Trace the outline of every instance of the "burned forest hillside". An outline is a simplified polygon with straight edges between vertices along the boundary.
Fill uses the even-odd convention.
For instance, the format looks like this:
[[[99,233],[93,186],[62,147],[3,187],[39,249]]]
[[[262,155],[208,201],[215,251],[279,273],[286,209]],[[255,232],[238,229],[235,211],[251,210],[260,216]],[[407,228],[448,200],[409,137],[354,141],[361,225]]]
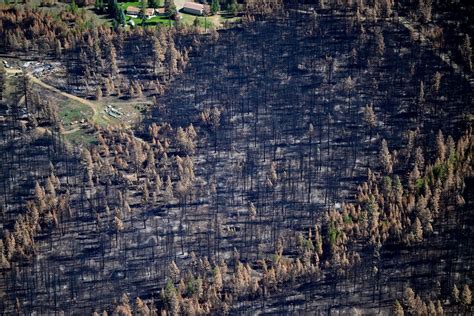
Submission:
[[[0,6],[1,57],[0,140],[0,312],[6,314],[218,315],[291,314],[330,315],[472,315],[474,216],[472,50],[471,4],[463,0],[450,7],[438,2],[346,1],[219,1],[223,16],[228,4],[240,21],[217,30],[179,24],[148,26],[95,25],[87,20],[91,7],[59,13],[64,19],[53,19],[51,12],[29,7]]]

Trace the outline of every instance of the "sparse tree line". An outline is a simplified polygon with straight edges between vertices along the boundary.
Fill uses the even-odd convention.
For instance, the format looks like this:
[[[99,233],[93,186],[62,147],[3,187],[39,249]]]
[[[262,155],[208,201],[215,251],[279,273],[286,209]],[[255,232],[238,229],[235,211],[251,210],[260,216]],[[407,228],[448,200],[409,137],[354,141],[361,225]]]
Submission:
[[[456,142],[449,136],[446,140],[440,130],[436,138],[437,150],[433,163],[428,163],[424,157],[428,152],[413,146],[416,137],[412,132],[408,132],[408,146],[399,152],[389,152],[386,141],[382,140],[379,157],[381,172],[368,171],[368,180],[358,188],[357,203],[344,203],[340,210],[330,210],[325,217],[322,228],[316,228],[315,240],[310,239],[311,231],[303,244],[310,250],[321,256],[315,249],[319,250],[321,241],[319,231],[326,232],[323,248],[329,250],[328,258],[333,266],[344,268],[355,261],[348,258],[356,258],[360,256],[352,252],[353,247],[362,241],[366,245],[379,249],[387,242],[394,243],[415,244],[430,236],[433,230],[432,225],[433,221],[451,210],[452,206],[461,207],[465,204],[462,194],[465,187],[464,179],[472,175],[472,154],[473,138],[470,130]],[[406,174],[397,174],[396,170],[404,170],[411,167],[411,171]]]
[[[11,123],[19,125],[21,131],[33,130],[39,126],[49,126],[53,132],[63,128],[61,120],[59,116],[57,105],[54,100],[42,97],[38,92],[33,90],[29,74],[24,73],[18,76],[14,81],[16,85],[7,85],[7,79],[6,72],[3,63],[0,67],[0,92],[5,95],[5,98],[0,98],[0,102],[4,104],[15,117],[27,113],[26,117],[21,117],[25,120],[11,120]]]
[[[169,278],[165,286],[160,292],[160,299],[146,304],[138,297],[134,305],[130,304],[127,294],[123,295],[121,301],[115,308],[113,314],[130,315],[140,310],[146,311],[145,315],[190,315],[215,313],[222,314],[228,314],[233,304],[240,298],[254,298],[267,295],[283,285],[301,278],[307,278],[311,275],[317,276],[318,272],[316,267],[308,263],[290,259],[282,255],[283,249],[281,241],[273,259],[261,260],[255,269],[248,263],[241,263],[238,251],[234,250],[233,258],[229,262],[230,266],[223,260],[216,262],[207,258],[199,259],[192,252],[191,261],[185,270],[180,270],[173,260],[169,267]],[[145,304],[146,309],[142,309]]]
[[[424,300],[418,295],[410,287],[406,287],[403,293],[403,298],[395,300],[392,309],[392,313],[394,316],[415,315],[420,315],[441,316],[445,315],[445,311],[443,307],[443,303],[439,299],[435,301],[430,299]],[[472,303],[472,293],[468,284],[464,284],[461,291],[455,283],[451,291],[451,295],[447,300],[455,309],[457,313],[469,314],[470,306]]]
[[[63,49],[67,50],[72,49],[81,38],[81,34],[87,27],[88,22],[84,15],[77,15],[63,10],[60,14],[59,19],[55,19],[50,13],[37,9],[17,7],[12,6],[0,9],[0,21],[1,47],[3,51],[11,51],[22,50],[31,52],[52,53],[61,53]],[[76,25],[71,29],[70,24]]]
[[[60,20],[43,10],[24,8],[8,7],[0,10],[0,49],[4,51],[21,51],[62,60],[68,69],[66,78],[71,86],[78,88],[88,96],[94,96],[99,99],[103,96],[114,95],[118,96],[141,97],[144,90],[149,90],[153,95],[162,93],[162,86],[183,70],[188,62],[191,46],[199,45],[200,41],[192,29],[181,26],[174,28],[160,27],[127,29],[121,28],[113,29],[109,27],[96,25],[81,13],[60,12]],[[210,39],[215,41],[216,35],[213,29]],[[137,74],[141,74],[139,80]]]
[[[136,28],[138,29],[113,31],[109,29],[98,29],[91,33],[87,39],[87,45],[82,45],[79,49],[79,58],[76,69],[81,75],[79,86],[85,87],[87,95],[91,95],[89,85],[98,84],[96,91],[96,98],[113,95],[120,97],[125,96],[132,98],[143,96],[146,89],[153,94],[161,94],[163,85],[184,69],[189,60],[187,47],[182,51],[178,48],[173,38],[176,31],[162,28],[153,29]],[[141,79],[135,79],[139,73]],[[128,55],[133,54],[133,59]]]
[[[247,14],[252,15],[258,15],[262,14],[265,15],[274,14],[279,12],[283,9],[284,3],[284,1],[280,0],[246,0],[245,3],[245,7]]]
[[[105,129],[97,128],[98,145],[82,149],[82,162],[84,170],[86,190],[92,193],[92,198],[98,197],[105,188],[106,199],[100,202],[101,206],[106,211],[96,213],[98,227],[107,231],[114,231],[117,235],[125,228],[124,223],[136,209],[131,207],[131,196],[138,192],[140,199],[140,213],[145,211],[149,208],[185,200],[194,194],[195,177],[193,160],[191,156],[195,149],[197,140],[197,133],[192,124],[185,128],[178,127],[176,131],[168,124],[158,125],[154,123],[149,126],[145,141],[135,136],[131,130],[126,129],[109,127]]]
[[[429,237],[433,230],[432,222],[447,212],[457,212],[463,203],[464,178],[472,175],[472,158],[473,138],[470,130],[456,142],[449,136],[446,140],[440,130],[436,138],[437,147],[435,154],[413,146],[416,142],[416,133],[409,132],[407,138],[408,146],[398,153],[388,151],[386,142],[382,140],[379,158],[380,173],[368,170],[368,180],[358,188],[357,202],[342,204],[341,209],[328,211],[322,223],[308,229],[308,234],[299,234],[295,242],[285,242],[279,238],[273,256],[254,263],[241,263],[239,252],[235,249],[231,260],[215,262],[206,257],[199,259],[192,253],[190,263],[180,269],[173,261],[169,266],[167,286],[160,291],[160,300],[145,304],[138,297],[133,307],[125,295],[113,313],[130,315],[146,306],[146,315],[189,315],[214,313],[227,314],[238,299],[265,296],[280,288],[301,280],[317,280],[331,270],[343,275],[361,261],[360,245],[364,249],[370,248],[377,253],[385,243],[416,244]],[[393,308],[394,315],[444,315],[443,304],[439,301],[424,301],[407,287],[402,303],[395,301]],[[462,293],[453,286],[453,303],[468,307],[472,301],[469,285],[464,285]],[[402,175],[393,174],[405,170],[407,164],[412,166],[412,171]],[[284,245],[297,247],[296,256],[284,254],[294,253],[293,249],[284,249]],[[423,154],[434,157],[434,163],[426,162]],[[250,214],[256,213],[255,207],[250,205]],[[406,161],[398,161],[399,156],[408,157]]]
[[[36,253],[35,238],[40,234],[46,234],[59,225],[61,217],[70,215],[69,201],[70,195],[67,185],[62,185],[54,165],[50,160],[48,175],[37,179],[34,186],[32,197],[21,203],[18,216],[11,223],[5,219],[0,242],[0,269],[9,269],[12,262],[22,262],[32,260]],[[15,85],[13,90],[8,90],[9,99],[1,100],[1,105],[7,107],[10,113],[6,121],[6,125],[2,126],[3,145],[6,149],[16,143],[29,146],[39,139],[46,140],[47,151],[53,154],[47,159],[55,160],[67,150],[60,135],[61,124],[58,118],[57,107],[51,100],[44,99],[37,93],[31,90],[28,76],[24,75],[16,78],[18,85]],[[3,201],[9,201],[10,187],[3,187]],[[27,111],[28,115],[19,119],[23,110]],[[11,163],[10,159],[5,159],[5,164]],[[21,163],[17,156],[16,163]],[[33,159],[30,164],[37,164]],[[3,133],[5,129],[10,131],[7,133]],[[10,205],[14,210],[16,205]]]
[[[381,20],[396,21],[399,16],[403,16],[413,23],[414,30],[427,38],[430,42],[429,44],[436,50],[454,53],[456,59],[464,65],[468,72],[472,72],[473,68],[473,60],[471,39],[471,35],[468,30],[467,19],[463,24],[459,23],[450,23],[449,18],[456,18],[470,14],[469,10],[469,6],[461,5],[455,1],[450,1],[442,2],[429,0],[411,1],[378,0],[374,1],[351,1],[325,0],[319,2],[319,8],[323,10],[328,9],[333,9],[354,13],[354,20],[358,22],[365,21],[372,23],[376,23]],[[249,12],[259,12],[269,14],[275,13],[275,5],[279,1],[270,1],[256,1],[255,4],[248,4]],[[290,8],[294,7],[299,9],[300,5],[298,2],[286,2],[285,6]],[[412,31],[412,42],[420,41],[419,35]],[[266,10],[257,8],[268,8]]]
[[[60,181],[52,164],[50,175],[35,184],[33,198],[22,202],[12,228],[5,223],[2,239],[0,241],[0,261],[2,272],[7,271],[33,259],[37,253],[35,242],[36,237],[47,235],[55,227],[61,228],[63,218],[67,218],[67,222],[81,214],[89,214],[95,217],[97,230],[107,233],[115,233],[117,243],[123,229],[129,229],[130,217],[136,218],[149,208],[172,203],[183,203],[195,193],[194,163],[192,157],[197,145],[198,134],[193,125],[174,129],[168,124],[152,124],[148,128],[143,140],[135,136],[132,130],[121,127],[103,129],[95,124],[93,132],[97,135],[98,143],[88,148],[83,148],[79,154],[81,164],[79,174],[70,178],[65,177]],[[31,92],[30,107],[36,109],[24,129],[23,137],[28,137],[27,130],[38,131],[38,123],[49,128],[55,128],[56,124],[42,116],[48,117],[48,103],[35,104],[39,97]],[[139,204],[139,212],[137,212],[135,194],[140,197]],[[52,105],[51,111],[58,110]],[[146,217],[142,223],[146,226]],[[65,154],[70,156],[72,151]],[[135,225],[132,219],[131,226]]]
[[[57,226],[59,222],[58,216],[65,214],[70,211],[69,204],[70,195],[68,190],[62,193],[57,192],[61,190],[59,180],[54,174],[54,170],[52,167],[51,175],[46,179],[45,188],[36,181],[34,199],[26,203],[26,210],[16,218],[13,232],[5,231],[3,240],[0,240],[0,268],[5,269],[10,268],[10,262],[15,261],[32,260],[36,254],[35,245],[35,238],[39,232],[50,230]]]

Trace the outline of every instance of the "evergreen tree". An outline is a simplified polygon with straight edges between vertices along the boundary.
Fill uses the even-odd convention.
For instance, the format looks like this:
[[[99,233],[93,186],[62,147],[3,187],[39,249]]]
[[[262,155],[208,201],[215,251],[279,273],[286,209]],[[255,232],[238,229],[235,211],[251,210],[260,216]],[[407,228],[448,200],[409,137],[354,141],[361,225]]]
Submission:
[[[454,302],[454,303],[458,304],[460,301],[460,293],[459,289],[458,289],[456,284],[454,284],[453,287],[451,294],[452,298]]]
[[[381,146],[379,156],[380,161],[386,174],[390,174],[392,173],[393,165],[391,154],[390,154],[387,143],[385,139],[383,139],[381,143]]]
[[[223,279],[220,267],[218,266],[217,265],[214,269],[214,285],[219,292],[222,289],[223,285]]]
[[[415,222],[413,228],[413,232],[415,241],[419,242],[423,240],[423,228],[421,222],[418,217],[415,220]]]
[[[139,10],[138,18],[141,18],[141,24],[144,25],[145,25],[146,17],[146,8],[147,10],[148,1],[146,0],[142,0],[141,3],[140,12]]]
[[[212,15],[214,15],[220,11],[220,4],[219,0],[213,0],[211,6],[211,11]]]
[[[115,310],[114,311],[114,315],[121,315],[128,316],[132,316],[132,310],[130,306],[130,302],[128,297],[127,294],[123,294],[121,300],[121,304],[117,306]]]
[[[368,104],[368,105],[364,107],[363,118],[363,120],[369,131],[369,137],[370,137],[369,141],[371,141],[373,129],[376,127],[377,119],[372,104]]]
[[[409,313],[413,313],[415,310],[416,301],[414,292],[410,287],[406,287],[404,291],[403,300],[404,306],[406,306],[407,310]]]
[[[472,49],[470,37],[468,34],[466,34],[464,40],[463,44],[461,47],[461,52],[468,67],[471,71],[473,70],[472,55]]]
[[[117,5],[117,0],[108,0],[107,5],[107,9],[109,14],[114,18],[116,17],[116,12],[115,12]]]
[[[136,311],[136,315],[139,316],[146,316],[150,315],[150,310],[146,304],[138,297],[137,297],[135,301]]]
[[[461,302],[464,306],[468,306],[471,305],[472,301],[472,294],[470,289],[468,285],[466,283],[463,288],[463,290],[461,296]]]
[[[428,314],[431,315],[435,315],[437,314],[436,309],[436,307],[434,303],[432,302],[434,301],[429,300],[427,308],[428,308]]]
[[[238,11],[238,5],[236,0],[232,0],[230,4],[228,9],[234,16],[237,15]]]
[[[438,300],[436,306],[436,311],[438,316],[444,316],[444,310],[440,300]]]
[[[165,0],[165,5],[166,13],[172,18],[174,18],[177,12],[176,6],[174,2],[174,0]]]
[[[441,163],[442,163],[445,161],[446,155],[446,147],[443,134],[441,130],[439,130],[436,139],[437,150],[438,158],[439,158]]]
[[[173,281],[176,282],[179,280],[180,274],[180,270],[174,261],[172,261],[169,267],[169,269],[170,275]]]
[[[119,232],[123,230],[124,229],[124,225],[123,222],[119,216],[115,215],[113,221],[114,227],[116,232]]]
[[[68,7],[68,9],[71,13],[75,14],[77,12],[78,8],[77,4],[76,4],[75,0],[72,0]]]
[[[118,21],[121,25],[125,25],[126,20],[126,16],[125,15],[124,10],[119,8],[118,11],[119,9]]]
[[[0,62],[0,102],[1,100],[2,102],[5,91],[6,83],[6,71],[3,63]]]
[[[396,300],[393,305],[392,310],[392,315],[397,316],[404,316],[404,310],[402,306],[399,302],[400,301]]]
[[[148,0],[148,6],[151,8],[158,8],[159,6],[159,4],[157,0]]]
[[[102,92],[102,90],[100,86],[97,86],[95,94],[95,99],[97,100],[101,100],[103,95]]]

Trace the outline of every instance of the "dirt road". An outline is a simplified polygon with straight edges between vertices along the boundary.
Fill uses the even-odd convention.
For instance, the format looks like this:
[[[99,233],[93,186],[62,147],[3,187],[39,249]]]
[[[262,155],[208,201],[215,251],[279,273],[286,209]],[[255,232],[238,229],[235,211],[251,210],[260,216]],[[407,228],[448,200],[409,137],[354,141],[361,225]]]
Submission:
[[[45,83],[39,79],[29,74],[28,75],[28,76],[32,82],[33,82],[49,90],[57,93],[65,97],[85,105],[90,107],[94,113],[93,116],[94,117],[98,115],[98,112],[97,105],[83,98],[64,92],[50,85]]]
[[[98,112],[97,105],[92,102],[80,97],[64,92],[46,83],[35,77],[29,73],[27,73],[28,78],[33,82],[49,90],[57,93],[65,97],[85,105],[91,108],[93,112],[93,117],[97,116],[99,111]],[[7,68],[5,73],[12,74],[17,74],[22,73],[24,72],[20,69],[16,68]]]
[[[99,116],[99,110],[97,109],[97,105],[90,101],[80,97],[64,92],[44,82],[39,79],[28,73],[27,74],[28,78],[34,83],[39,85],[44,88],[59,94],[71,100],[73,100],[89,107],[93,112],[92,120]],[[23,73],[22,69],[16,68],[7,68],[6,73],[13,75]],[[64,134],[70,134],[79,131],[81,127],[76,127],[72,129],[64,132]]]
[[[7,74],[15,74],[22,73],[22,70],[21,69],[13,68],[5,68]]]

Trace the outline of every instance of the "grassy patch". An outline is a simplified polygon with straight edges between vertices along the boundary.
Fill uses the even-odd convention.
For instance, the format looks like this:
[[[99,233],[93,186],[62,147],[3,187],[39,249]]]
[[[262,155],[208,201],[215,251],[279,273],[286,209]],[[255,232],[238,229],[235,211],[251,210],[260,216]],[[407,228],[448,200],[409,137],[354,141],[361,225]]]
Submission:
[[[67,99],[58,102],[58,112],[63,122],[64,127],[69,130],[71,122],[77,121],[81,121],[82,119],[86,119],[90,118],[93,114],[93,112],[91,108],[84,104]]]
[[[89,144],[93,143],[97,141],[96,137],[93,133],[89,133],[81,129],[73,133],[67,134],[64,136],[66,140],[73,144]]]
[[[239,20],[240,18],[231,17],[211,16],[208,17],[198,16],[186,13],[180,12],[181,18],[180,23],[190,26],[194,24],[195,19],[197,18],[199,22],[199,26],[203,28],[208,28],[215,27],[219,26],[222,22],[227,21],[231,22]],[[162,25],[173,26],[176,22],[167,16],[156,16],[145,20],[145,26],[151,26],[160,24]],[[135,2],[119,2],[119,6],[125,11],[130,6],[141,8],[141,2],[133,1]],[[133,18],[130,16],[126,15],[126,22],[133,20],[136,26],[142,26],[142,19],[137,17],[138,18]],[[162,3],[158,6],[161,7]]]
[[[95,135],[88,131],[88,127],[83,127],[80,122],[83,121],[91,120],[105,126],[106,122],[99,122],[99,119],[94,116],[94,112],[91,107],[76,100],[67,97],[55,91],[47,90],[49,94],[49,97],[56,106],[57,112],[61,121],[62,121],[65,131],[65,139],[74,144],[87,144],[96,141]],[[44,89],[41,85],[34,84],[32,89],[44,93]]]
[[[174,24],[174,21],[170,21],[168,17],[166,16],[155,16],[153,17],[145,20],[145,25],[149,26],[161,24],[172,25]],[[129,6],[133,6],[139,8],[141,8],[142,4],[139,0],[134,2],[119,2],[119,6],[124,10],[126,15],[126,11]],[[138,18],[133,18],[127,15],[126,16],[126,22],[133,20],[136,26],[142,25],[142,19],[137,17]],[[164,1],[158,1],[158,7],[162,6],[163,2]]]
[[[193,25],[196,18],[197,18],[199,22],[199,26],[200,26],[204,28],[209,28],[215,26],[214,20],[216,20],[212,17],[202,17],[189,14],[185,13],[181,13],[181,23],[188,25]]]
[[[125,9],[129,6],[141,7],[142,3],[141,1],[129,1],[121,2],[123,1],[118,1],[119,6],[120,6]],[[156,1],[159,7],[162,7],[164,4],[164,0],[160,0]]]
[[[145,20],[145,25],[150,26],[159,24],[166,25],[174,25],[175,21],[172,20],[165,16],[156,16]],[[140,18],[132,18],[128,16],[127,16],[126,20],[127,22],[131,19],[134,21],[135,25],[139,26],[140,25],[142,24],[142,19]]]
[[[225,15],[221,15],[220,18],[220,20],[223,24],[224,22],[233,23],[237,23],[241,21],[241,17]]]
[[[141,2],[137,1],[138,2],[120,2],[119,5],[122,9],[126,10],[129,6],[132,6],[140,8],[141,6]]]

